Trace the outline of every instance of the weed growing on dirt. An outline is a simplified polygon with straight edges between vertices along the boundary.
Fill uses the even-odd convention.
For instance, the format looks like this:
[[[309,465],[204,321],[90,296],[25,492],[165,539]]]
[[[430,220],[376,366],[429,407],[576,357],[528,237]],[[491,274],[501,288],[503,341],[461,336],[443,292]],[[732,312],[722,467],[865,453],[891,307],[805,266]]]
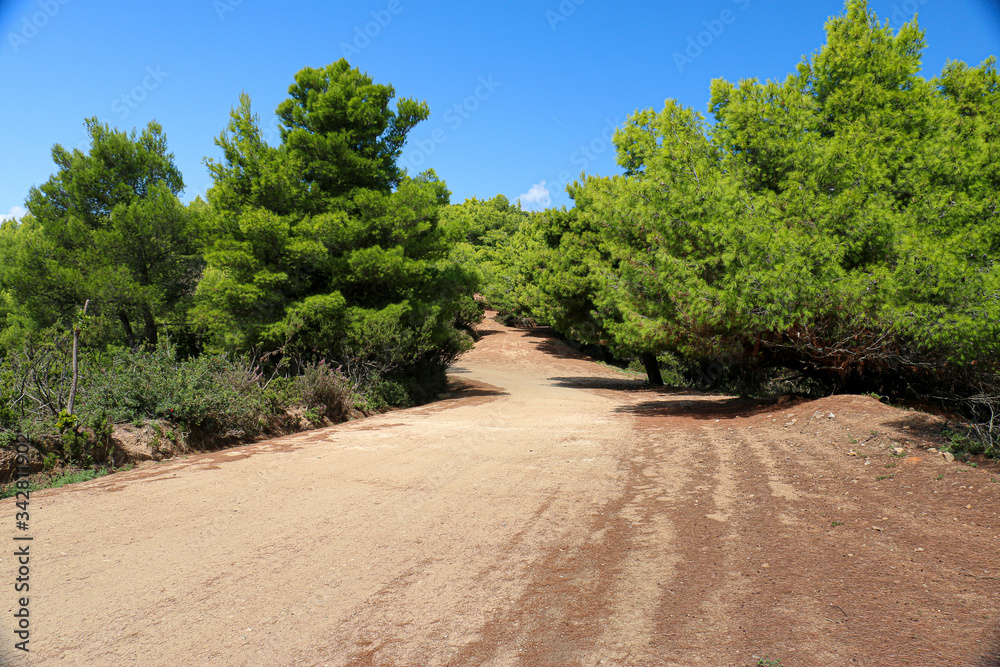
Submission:
[[[123,472],[133,468],[133,464],[128,464],[119,468],[105,468],[68,471],[57,475],[46,480],[30,482],[27,489],[29,493],[35,491],[48,488],[57,488],[71,484],[90,480],[116,472]],[[16,495],[18,491],[24,491],[24,489],[18,489],[16,484],[11,483],[0,488],[0,499],[12,497]]]
[[[777,659],[772,659],[768,656],[763,657],[765,658],[760,658],[756,664],[757,667],[783,667],[782,662]]]
[[[953,453],[958,458],[963,459],[969,456],[982,455],[995,459],[1000,458],[1000,443],[992,421],[989,426],[973,424],[973,425],[954,426],[942,428],[941,435],[948,441],[940,450]]]
[[[109,474],[110,471],[106,468],[101,468],[97,470],[84,470],[65,473],[52,479],[46,488],[58,488],[70,484],[86,481]]]
[[[25,491],[25,489],[20,489],[14,484],[10,484],[0,488],[0,499],[4,499],[14,497],[19,492]],[[34,483],[29,483],[27,490],[29,493],[41,488]]]

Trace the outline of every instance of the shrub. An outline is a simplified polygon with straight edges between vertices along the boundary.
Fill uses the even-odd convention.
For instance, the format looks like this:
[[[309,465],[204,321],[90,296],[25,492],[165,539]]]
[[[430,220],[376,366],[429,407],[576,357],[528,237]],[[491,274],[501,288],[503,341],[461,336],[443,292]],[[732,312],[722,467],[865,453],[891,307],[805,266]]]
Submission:
[[[496,321],[505,326],[516,328],[532,328],[538,326],[537,322],[534,318],[527,316],[515,314],[507,310],[500,310],[495,317]]]
[[[335,422],[343,421],[347,419],[355,402],[355,395],[351,385],[338,368],[332,368],[323,361],[305,366],[302,373],[294,378],[294,388],[302,405],[308,409],[319,409],[322,415]]]
[[[152,351],[114,350],[108,358],[92,357],[82,371],[80,398],[81,411],[85,418],[104,416],[117,423],[146,419],[159,419],[175,421],[208,435],[230,436],[257,433],[266,425],[266,417],[270,412],[263,390],[261,372],[251,359],[218,355],[206,355],[186,360],[177,360],[174,346],[165,340]]]

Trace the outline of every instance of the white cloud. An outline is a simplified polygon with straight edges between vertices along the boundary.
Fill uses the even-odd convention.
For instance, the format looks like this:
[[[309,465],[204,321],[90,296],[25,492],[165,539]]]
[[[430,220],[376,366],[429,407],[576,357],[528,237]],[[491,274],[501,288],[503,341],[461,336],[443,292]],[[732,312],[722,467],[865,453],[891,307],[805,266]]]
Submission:
[[[19,206],[12,206],[8,214],[0,214],[0,221],[5,221],[9,219],[17,219],[23,217],[27,212],[23,207]]]
[[[519,198],[522,208],[533,208],[544,209],[551,205],[552,199],[549,190],[545,187],[546,181],[544,180],[539,183],[532,185],[528,192],[520,194]]]

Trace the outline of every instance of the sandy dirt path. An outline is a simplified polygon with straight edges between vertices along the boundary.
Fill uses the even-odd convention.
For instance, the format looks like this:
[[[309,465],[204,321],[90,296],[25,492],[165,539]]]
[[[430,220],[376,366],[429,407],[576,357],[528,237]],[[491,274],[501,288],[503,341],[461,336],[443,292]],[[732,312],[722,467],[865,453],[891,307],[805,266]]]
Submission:
[[[440,403],[220,452],[170,461],[32,496],[31,660],[13,664],[178,666],[227,665],[694,665],[743,667],[768,656],[784,665],[999,665],[1000,563],[1000,470],[947,463],[933,451],[934,420],[880,404],[869,397],[836,397],[781,407],[691,392],[646,390],[638,379],[587,361],[542,331],[509,329],[487,321],[484,339],[452,369],[462,388]],[[0,570],[13,579],[16,565],[9,549],[0,558]],[[12,527],[15,509],[8,499],[3,517]]]

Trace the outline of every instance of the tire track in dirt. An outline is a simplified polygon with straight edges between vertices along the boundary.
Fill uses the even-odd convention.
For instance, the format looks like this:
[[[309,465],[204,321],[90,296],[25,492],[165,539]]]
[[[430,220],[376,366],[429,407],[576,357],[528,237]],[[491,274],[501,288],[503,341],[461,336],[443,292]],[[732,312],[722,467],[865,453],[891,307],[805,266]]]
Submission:
[[[791,664],[826,665],[871,664],[874,655],[880,664],[995,664],[987,655],[994,642],[992,625],[981,623],[997,613],[994,579],[979,579],[963,586],[957,575],[932,577],[923,554],[940,549],[979,572],[996,572],[996,564],[976,549],[954,548],[969,531],[958,529],[958,522],[935,522],[896,478],[878,480],[868,459],[835,455],[829,444],[784,431],[779,422],[794,418],[793,410],[748,409],[741,415],[726,414],[728,399],[712,397],[697,399],[678,394],[665,400],[647,401],[632,409],[639,414],[636,426],[661,454],[663,445],[672,451],[670,469],[683,465],[692,471],[686,490],[668,508],[667,517],[684,540],[677,544],[679,563],[660,605],[654,648],[643,658],[671,665],[747,665],[768,654]],[[935,458],[910,456],[905,464],[881,450],[870,457],[899,477],[940,472]],[[978,535],[979,543],[990,536],[985,529]],[[973,608],[984,612],[977,620]]]
[[[598,649],[599,640],[606,637],[608,625],[634,627],[636,619],[614,617],[625,580],[631,552],[649,542],[648,534],[656,533],[642,496],[651,486],[646,484],[642,457],[626,458],[622,463],[622,491],[603,505],[590,511],[591,520],[582,533],[583,541],[576,536],[567,536],[547,549],[532,565],[532,579],[519,599],[496,615],[485,625],[479,640],[467,646],[450,661],[449,665],[492,664],[591,664],[593,652]],[[633,604],[642,605],[634,589],[626,592]]]
[[[647,402],[638,411],[637,431],[642,434],[651,455],[660,461],[656,471],[658,480],[675,479],[675,484],[661,486],[658,507],[678,538],[673,546],[677,563],[671,577],[661,582],[661,598],[654,613],[655,629],[641,659],[672,665],[715,664],[735,664],[734,642],[739,646],[744,630],[734,619],[733,603],[748,598],[742,558],[745,551],[736,541],[737,528],[743,521],[754,520],[762,531],[768,528],[756,517],[749,517],[737,504],[739,495],[760,497],[765,488],[761,482],[739,483],[734,465],[739,461],[742,479],[759,476],[759,466],[750,465],[745,452],[735,442],[719,439],[711,428],[691,425],[690,410],[699,410],[701,402],[696,397],[684,396],[682,400],[666,401],[662,407],[654,407]],[[713,647],[725,647],[721,655]]]

